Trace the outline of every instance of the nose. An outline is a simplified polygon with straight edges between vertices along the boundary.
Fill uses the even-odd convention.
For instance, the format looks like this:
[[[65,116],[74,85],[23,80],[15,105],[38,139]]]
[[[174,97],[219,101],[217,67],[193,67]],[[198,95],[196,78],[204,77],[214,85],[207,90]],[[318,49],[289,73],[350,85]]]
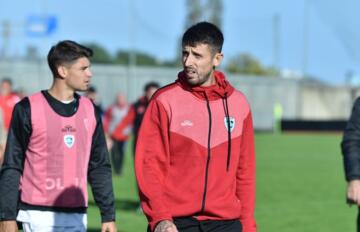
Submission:
[[[92,72],[89,68],[87,71],[87,75],[88,77],[92,77]]]
[[[191,66],[192,62],[193,62],[192,57],[191,55],[188,55],[184,57],[184,66],[186,67]]]

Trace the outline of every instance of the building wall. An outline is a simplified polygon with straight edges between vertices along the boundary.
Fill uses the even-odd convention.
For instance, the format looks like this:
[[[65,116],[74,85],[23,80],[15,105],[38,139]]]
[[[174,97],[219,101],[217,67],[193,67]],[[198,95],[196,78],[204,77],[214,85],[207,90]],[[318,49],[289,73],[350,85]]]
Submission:
[[[234,86],[245,94],[250,102],[254,119],[254,125],[256,129],[263,130],[271,130],[273,125],[273,112],[274,104],[278,103],[282,105],[283,109],[283,117],[289,119],[316,119],[320,120],[347,119],[349,116],[354,98],[360,93],[358,89],[351,90],[349,87],[333,86],[329,86],[322,84],[309,81],[269,77],[262,77],[235,75],[229,75],[228,79]],[[161,68],[139,67],[131,69],[125,66],[105,65],[92,65],[93,74],[92,81],[93,85],[97,87],[102,105],[106,107],[112,103],[116,94],[120,91],[126,94],[130,102],[142,95],[144,84],[149,81],[157,81],[162,85],[166,85],[176,80],[179,69],[171,68]],[[52,77],[46,62],[22,61],[0,61],[0,78],[7,77],[13,79],[15,89],[20,89],[30,94],[40,90],[49,88],[52,82]]]

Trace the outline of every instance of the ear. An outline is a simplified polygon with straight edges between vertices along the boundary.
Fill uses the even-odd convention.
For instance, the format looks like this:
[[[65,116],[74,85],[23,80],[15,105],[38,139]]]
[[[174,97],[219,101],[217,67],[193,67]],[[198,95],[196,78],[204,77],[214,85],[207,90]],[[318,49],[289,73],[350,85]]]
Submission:
[[[223,54],[221,53],[216,53],[213,59],[213,66],[216,67],[220,65],[223,59]]]
[[[57,69],[58,73],[61,78],[65,78],[68,74],[68,71],[66,67],[62,65],[59,65]]]

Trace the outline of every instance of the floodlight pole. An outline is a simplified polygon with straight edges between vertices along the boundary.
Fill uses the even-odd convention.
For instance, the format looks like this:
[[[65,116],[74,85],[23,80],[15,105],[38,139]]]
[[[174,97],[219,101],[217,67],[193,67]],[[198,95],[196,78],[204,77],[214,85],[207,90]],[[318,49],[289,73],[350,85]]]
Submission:
[[[302,69],[302,73],[303,77],[305,77],[307,76],[308,56],[308,46],[309,28],[309,4],[308,0],[304,0],[304,16],[303,40],[303,54]]]
[[[276,13],[273,18],[273,67],[276,69],[280,69],[280,62],[279,64],[280,57],[279,49],[280,47],[280,25],[281,19],[279,14],[277,13]]]
[[[8,52],[9,43],[11,31],[11,25],[9,21],[3,21],[2,24],[2,33],[3,43],[2,50],[0,54],[3,59],[7,58]]]
[[[135,4],[135,0],[131,0],[133,1],[129,1],[129,51],[129,55],[128,60],[129,58],[128,68],[129,72],[128,73],[128,86],[127,95],[129,100],[132,101],[135,99],[136,95],[135,91],[136,65],[137,61],[136,56],[136,33]]]

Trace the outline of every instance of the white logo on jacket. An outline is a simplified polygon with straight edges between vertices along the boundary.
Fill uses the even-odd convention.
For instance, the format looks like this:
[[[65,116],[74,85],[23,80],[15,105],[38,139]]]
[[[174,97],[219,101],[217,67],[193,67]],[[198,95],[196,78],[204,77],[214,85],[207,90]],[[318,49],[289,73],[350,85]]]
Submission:
[[[189,120],[183,120],[185,121],[181,122],[181,126],[185,127],[186,126],[193,126],[193,122]]]
[[[64,135],[64,142],[67,147],[70,148],[74,145],[75,141],[75,139],[74,135]]]
[[[230,123],[230,131],[231,133],[234,129],[235,127],[236,122],[235,124],[235,118],[231,117],[229,117]],[[228,121],[226,115],[224,118],[224,122],[226,130],[228,131]]]

